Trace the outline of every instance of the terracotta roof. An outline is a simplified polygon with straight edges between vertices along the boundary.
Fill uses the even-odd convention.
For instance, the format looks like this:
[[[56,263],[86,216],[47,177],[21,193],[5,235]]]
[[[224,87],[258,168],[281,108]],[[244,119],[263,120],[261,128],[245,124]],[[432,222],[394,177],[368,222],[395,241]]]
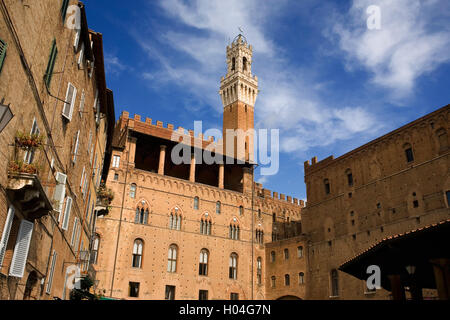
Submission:
[[[436,223],[412,230],[387,237],[379,241],[374,244],[350,259],[340,265],[339,270],[347,265],[370,251],[374,250],[378,247],[380,247],[386,243],[396,239],[401,238],[406,236],[410,236],[424,231],[428,231],[430,229],[447,224],[450,224],[450,219],[448,219]]]

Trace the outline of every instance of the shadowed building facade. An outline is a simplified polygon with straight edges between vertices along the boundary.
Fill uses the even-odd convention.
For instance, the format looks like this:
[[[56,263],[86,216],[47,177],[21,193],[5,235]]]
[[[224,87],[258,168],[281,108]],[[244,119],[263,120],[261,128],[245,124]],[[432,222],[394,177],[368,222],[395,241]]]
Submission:
[[[423,298],[432,298],[438,296],[436,291],[448,277],[448,241],[441,241],[432,250],[422,246],[416,246],[417,253],[413,254],[400,249],[404,242],[391,241],[408,233],[416,234],[418,230],[427,229],[431,235],[440,231],[430,227],[445,222],[450,216],[450,181],[449,168],[450,146],[448,137],[450,106],[448,105],[335,159],[332,156],[319,162],[314,158],[304,164],[308,203],[302,214],[303,230],[307,236],[308,270],[307,299],[380,299],[397,298],[403,289],[403,296],[411,296],[410,289],[404,295],[404,287],[411,287],[405,280],[408,266],[418,267],[418,277],[425,261],[437,260],[445,275],[436,272],[436,281],[423,281]],[[383,289],[369,291],[363,278],[367,279],[367,261],[379,266],[383,275]],[[390,260],[387,254],[379,254],[372,250],[386,245],[392,247]],[[391,285],[386,283],[390,276],[396,283],[394,293],[389,292]],[[387,260],[396,261],[396,269],[386,264]],[[429,257],[421,250],[431,251]],[[409,257],[415,255],[417,262]],[[433,279],[433,270],[429,274]],[[394,250],[397,245],[400,251]],[[430,262],[429,269],[433,268]]]

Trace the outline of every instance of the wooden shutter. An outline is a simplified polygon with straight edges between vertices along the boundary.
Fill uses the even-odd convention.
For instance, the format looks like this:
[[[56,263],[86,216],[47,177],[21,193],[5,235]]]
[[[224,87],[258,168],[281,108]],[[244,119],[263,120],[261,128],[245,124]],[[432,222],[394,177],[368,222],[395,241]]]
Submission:
[[[62,6],[61,9],[61,14],[63,23],[64,23],[66,16],[69,3],[69,0],[63,0]]]
[[[57,255],[56,251],[53,251],[52,261],[51,264],[50,271],[48,275],[47,287],[46,288],[46,293],[50,294],[52,285],[54,270],[55,270],[55,266],[57,257]]]
[[[73,84],[69,82],[67,88],[65,102],[63,108],[62,114],[67,120],[71,121],[75,102],[76,98],[77,90],[75,86],[73,86]]]
[[[96,123],[98,126],[100,119],[100,109],[99,96],[98,98],[99,93],[97,89],[95,99],[94,106],[96,114]]]
[[[83,188],[84,181],[85,177],[85,166],[83,166],[82,176],[81,177],[80,188]],[[82,191],[82,193],[84,193],[84,188]]]
[[[30,222],[26,220],[22,220],[19,230],[12,260],[9,275],[11,276],[20,278],[23,277],[25,267],[33,231],[34,223]]]
[[[50,85],[53,73],[54,66],[55,64],[58,51],[56,45],[56,39],[54,39],[52,45],[52,47],[48,63],[45,75],[45,82],[48,88]]]
[[[79,140],[80,130],[78,130],[75,142],[74,149],[73,162],[75,165],[76,161],[77,155],[79,144]]]
[[[9,238],[11,228],[15,213],[15,208],[12,206],[10,206],[8,212],[7,218],[4,227],[0,243],[0,268],[1,268],[6,250],[7,245]]]
[[[75,53],[78,49],[79,41],[80,39],[81,29],[78,29],[76,30],[75,31],[74,48]]]
[[[65,230],[69,229],[68,228],[70,217],[71,210],[72,204],[73,201],[71,197],[67,197],[65,209],[64,214],[62,229]]]
[[[80,69],[83,62],[84,58],[84,49],[85,51],[84,43],[82,43],[79,56],[78,61],[78,66]]]
[[[80,103],[79,112],[81,118],[82,116],[82,114],[84,110],[85,100],[85,92],[83,88],[81,96]]]
[[[75,243],[76,235],[78,228],[78,219],[79,218],[75,217],[74,222],[72,234],[71,241],[71,246],[73,247]]]
[[[84,182],[84,186],[82,192],[83,195],[86,195],[88,184],[89,180],[88,176],[88,172],[86,172],[85,175]]]
[[[59,221],[60,221],[61,213],[65,196],[65,191],[67,176],[61,172],[57,172],[56,177],[57,185],[56,185],[54,194],[53,199],[57,201],[58,202],[57,206],[58,207],[54,209],[60,213],[58,220]]]
[[[81,231],[82,225],[80,224],[82,223],[78,224],[76,232],[75,243],[74,251],[77,252],[78,250],[78,246],[80,238]]]
[[[0,71],[1,71],[3,64],[4,61],[6,56],[7,44],[6,42],[0,39]]]

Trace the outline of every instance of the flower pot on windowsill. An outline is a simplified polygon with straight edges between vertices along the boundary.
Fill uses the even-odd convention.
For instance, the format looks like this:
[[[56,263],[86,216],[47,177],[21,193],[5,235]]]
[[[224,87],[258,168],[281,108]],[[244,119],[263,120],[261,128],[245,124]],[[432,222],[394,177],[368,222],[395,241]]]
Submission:
[[[28,150],[29,149],[36,148],[40,148],[43,146],[44,142],[44,137],[43,135],[35,134],[28,134],[20,132],[18,132],[15,137],[15,145],[20,148]]]
[[[20,173],[31,174],[33,175],[38,173],[38,168],[37,166],[33,164],[29,164],[19,161],[11,161],[9,164],[8,168],[8,172],[11,173]]]

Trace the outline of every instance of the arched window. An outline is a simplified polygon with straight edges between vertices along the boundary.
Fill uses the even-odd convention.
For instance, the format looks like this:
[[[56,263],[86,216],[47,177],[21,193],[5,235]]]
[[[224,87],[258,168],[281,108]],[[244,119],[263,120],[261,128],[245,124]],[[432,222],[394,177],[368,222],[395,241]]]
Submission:
[[[181,210],[177,207],[175,207],[171,212],[169,218],[169,225],[170,229],[175,230],[181,230],[181,226],[182,220]]]
[[[337,297],[339,294],[338,281],[338,273],[336,269],[333,269],[331,272],[330,276],[331,278],[331,295],[335,297]]]
[[[263,258],[259,257],[257,259],[257,284],[260,285],[262,284],[262,259]]]
[[[167,271],[171,273],[175,273],[176,271],[177,259],[177,255],[178,247],[174,244],[173,244],[169,247],[168,256],[168,264]]]
[[[92,248],[91,253],[92,251],[91,258],[93,264],[97,264],[98,259],[98,255],[100,240],[100,236],[97,234],[96,234],[93,241]]]
[[[247,71],[247,58],[245,57],[243,57],[243,71]]]
[[[404,149],[407,162],[409,163],[414,161],[414,156],[412,146],[408,143],[407,143],[403,146],[403,150]]]
[[[346,173],[348,185],[349,186],[353,186],[353,177],[352,172],[349,168],[348,170],[347,168]]]
[[[230,256],[229,267],[229,278],[232,279],[236,280],[237,278],[237,263],[238,257],[236,253],[232,253]]]
[[[233,240],[239,240],[240,238],[240,227],[238,225],[234,224],[230,224],[229,231],[229,238]]]
[[[275,262],[276,256],[275,251],[272,251],[271,254],[271,262]]]
[[[232,59],[231,71],[235,71],[235,63],[236,61],[234,57]]]
[[[264,232],[262,230],[258,230],[257,228],[256,233],[256,242],[260,244],[263,244],[264,242]]]
[[[206,235],[211,235],[212,223],[211,219],[208,213],[204,213],[206,214],[201,218],[200,225],[200,233]]]
[[[286,247],[286,249],[284,249],[284,254],[285,260],[288,260],[289,258],[289,251]]]
[[[133,249],[133,253],[132,258],[133,256],[132,263],[132,267],[136,268],[140,268],[142,267],[142,263],[143,245],[143,241],[140,239],[136,239],[134,242]]]
[[[244,213],[244,209],[243,206],[240,206],[239,209],[239,214],[241,217]]]
[[[148,222],[148,217],[149,213],[147,208],[142,208],[138,207],[136,210],[135,221],[135,223],[142,224],[147,224]]]
[[[208,263],[209,253],[207,249],[202,249],[200,253],[199,271],[199,275],[206,276],[208,275]]]
[[[288,286],[290,285],[290,278],[289,274],[286,274],[285,277],[285,285]]]
[[[276,284],[276,278],[277,277],[273,276],[271,278],[271,287],[274,288],[275,288]]]
[[[436,136],[437,134],[440,149],[438,150],[441,152],[446,150],[449,148],[448,137],[447,133],[445,129],[441,128],[436,132]]]
[[[298,258],[302,258],[303,256],[303,248],[304,247],[300,246],[297,248]]]
[[[276,213],[273,213],[272,218],[273,218],[273,222],[276,222]]]
[[[331,190],[329,181],[330,180],[326,179],[324,181],[325,192],[326,194],[330,194]]]
[[[137,188],[136,184],[132,183],[134,184],[131,184],[130,189],[130,197],[134,199],[136,196],[136,190]]]
[[[261,209],[258,209],[258,217],[260,220],[262,215],[261,214]]]
[[[194,200],[194,210],[198,210],[199,208],[199,197],[195,197]]]
[[[222,202],[218,201],[216,203],[216,214],[221,214],[221,203]]]
[[[305,283],[304,274],[305,273],[301,272],[299,274],[299,285],[301,285]]]

